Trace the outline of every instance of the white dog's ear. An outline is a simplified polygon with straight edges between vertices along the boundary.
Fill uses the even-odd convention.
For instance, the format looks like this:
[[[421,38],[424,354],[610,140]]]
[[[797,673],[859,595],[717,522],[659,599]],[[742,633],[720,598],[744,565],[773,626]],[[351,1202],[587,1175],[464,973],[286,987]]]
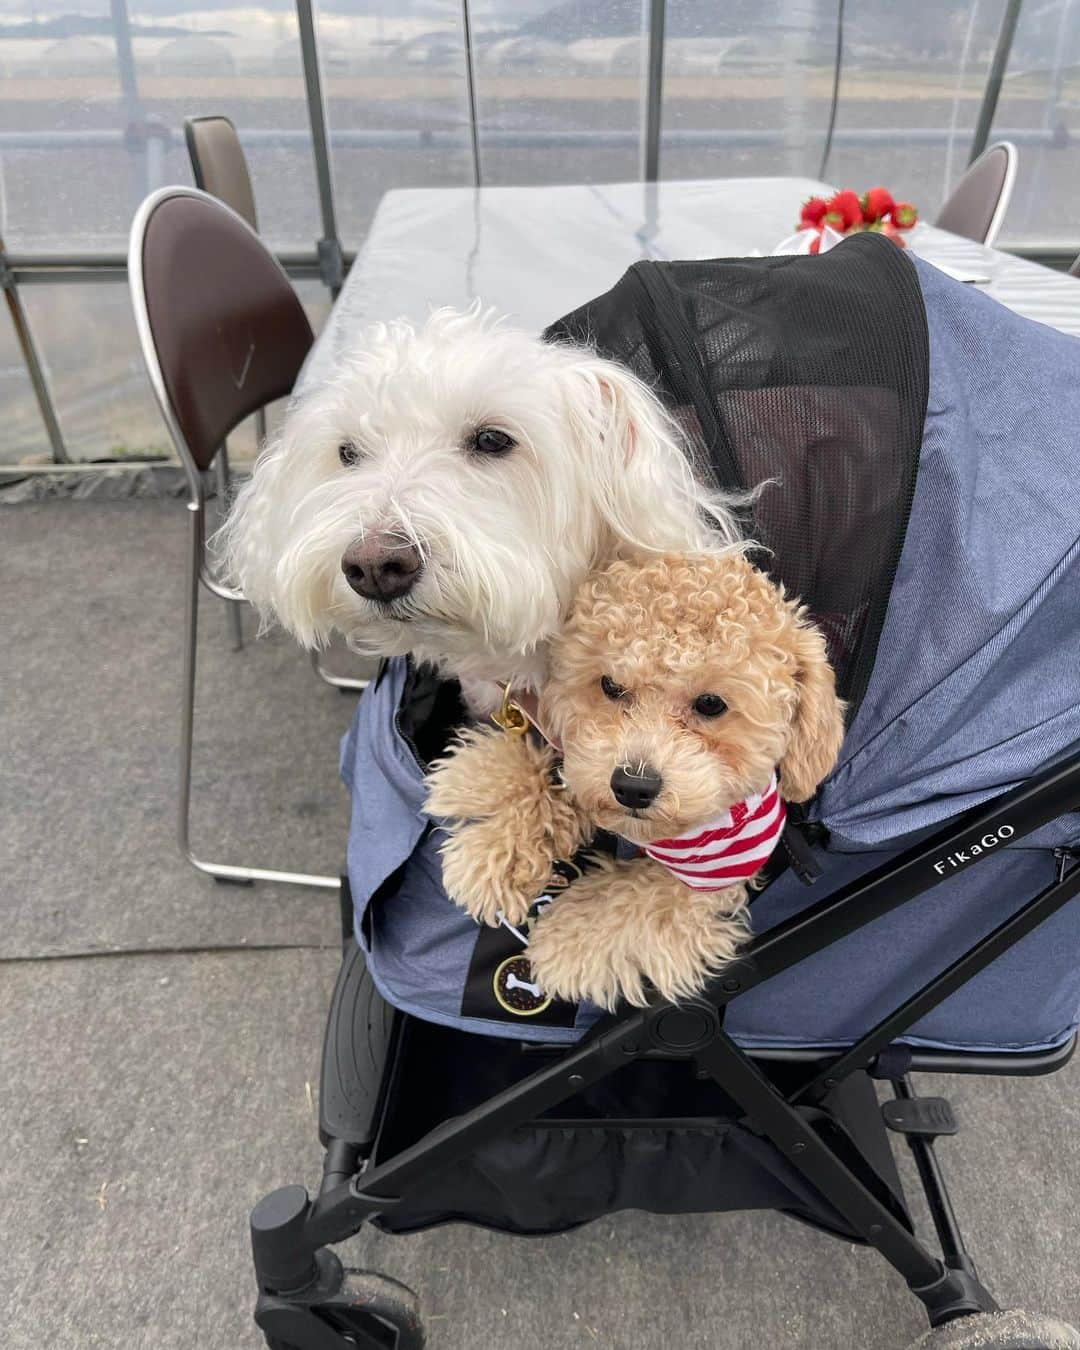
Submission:
[[[223,526],[209,542],[219,560],[222,572],[256,609],[264,629],[276,620],[306,648],[325,646],[332,629],[333,583],[338,577],[342,546],[341,516],[349,510],[349,498],[334,492],[333,475],[326,466],[337,466],[335,423],[335,390],[331,387],[320,399],[291,404],[279,428],[264,445]]]
[[[613,458],[612,468],[628,468],[642,442],[673,439],[675,430],[655,396],[629,372],[610,362],[597,362],[595,377],[603,411],[604,435]]]
[[[239,492],[224,523],[208,543],[218,559],[222,574],[258,612],[261,632],[277,620],[305,647],[325,646],[330,625],[325,616],[331,598],[323,576],[313,571],[304,552],[287,546],[292,503],[282,484],[291,447],[291,428],[287,424],[261,452],[246,483]],[[296,490],[299,476],[294,470],[290,477],[290,488]]]
[[[786,801],[801,802],[809,800],[836,764],[844,734],[844,704],[836,695],[834,672],[828,659],[824,636],[796,609],[790,644],[795,655],[798,699],[787,749],[780,765],[781,792]]]
[[[246,599],[256,608],[265,625],[274,617],[274,507],[277,483],[283,461],[283,447],[272,442],[261,451],[249,477],[240,489],[224,523],[210,541],[211,550],[218,556],[221,572],[230,585],[242,591]]]
[[[589,466],[587,479],[598,513],[618,539],[631,547],[662,551],[708,549],[735,542],[740,537],[730,498],[697,480],[688,447],[679,427],[653,392],[625,367],[584,352],[569,366],[567,412],[571,433]]]

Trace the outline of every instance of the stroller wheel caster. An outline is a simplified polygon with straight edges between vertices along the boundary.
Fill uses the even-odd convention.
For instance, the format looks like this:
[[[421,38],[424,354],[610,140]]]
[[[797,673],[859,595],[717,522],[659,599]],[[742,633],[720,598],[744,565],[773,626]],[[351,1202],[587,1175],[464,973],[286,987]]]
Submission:
[[[1014,1309],[996,1313],[965,1316],[929,1331],[910,1346],[907,1350],[1080,1350],[1080,1333],[1075,1328],[1052,1317]]]
[[[399,1281],[375,1272],[346,1269],[338,1298],[339,1302],[357,1310],[387,1327],[395,1334],[394,1350],[423,1350],[426,1338],[421,1316],[419,1296],[411,1289]]]
[[[270,1295],[260,1299],[254,1319],[263,1332],[268,1350],[345,1350],[354,1346],[367,1350],[423,1350],[425,1337],[418,1296],[404,1284],[375,1272],[342,1269],[335,1259],[328,1263],[323,1259],[323,1274],[330,1274],[330,1282],[320,1281],[320,1287],[291,1298]]]

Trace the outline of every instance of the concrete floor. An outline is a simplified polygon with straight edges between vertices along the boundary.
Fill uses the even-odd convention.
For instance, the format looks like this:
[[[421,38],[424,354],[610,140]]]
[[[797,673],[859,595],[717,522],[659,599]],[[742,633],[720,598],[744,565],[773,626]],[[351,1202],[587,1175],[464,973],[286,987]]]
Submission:
[[[172,838],[185,512],[175,501],[34,503],[2,510],[0,698],[0,1137],[6,1146],[0,1180],[4,1268],[0,1312],[5,1350],[104,1346],[127,1350],[256,1350],[245,1216],[261,1193],[287,1182],[316,1183],[321,1161],[313,1127],[322,1023],[336,968],[337,916],[329,895],[276,888],[221,889],[180,862]],[[676,1345],[691,1350],[895,1350],[919,1335],[923,1318],[899,1279],[873,1254],[829,1239],[773,1214],[671,1217],[623,1213],[562,1238],[513,1240],[458,1226],[406,1239],[370,1234],[343,1249],[348,1263],[378,1267],[420,1288],[429,1313],[431,1350],[513,1345],[523,1350]],[[232,653],[220,604],[207,602],[202,646],[195,839],[223,858],[335,871],[342,847],[347,804],[336,782],[336,743],[353,703],[316,681],[302,655],[278,636]],[[951,1094],[967,1129],[939,1147],[980,1271],[1003,1304],[1031,1306],[1080,1323],[1080,1241],[1073,1227],[1080,1177],[1079,1069],[1042,1080],[935,1080],[926,1090]]]

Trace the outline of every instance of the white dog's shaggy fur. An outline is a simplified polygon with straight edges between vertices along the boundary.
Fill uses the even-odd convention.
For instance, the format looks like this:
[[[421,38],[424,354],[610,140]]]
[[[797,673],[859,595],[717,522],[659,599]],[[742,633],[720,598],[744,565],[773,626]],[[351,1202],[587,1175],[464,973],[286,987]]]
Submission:
[[[329,384],[297,400],[277,437],[263,451],[220,536],[226,572],[267,621],[275,617],[306,647],[325,645],[334,629],[358,652],[382,655],[412,653],[460,677],[473,695],[494,679],[536,686],[542,676],[544,643],[556,633],[584,576],[624,550],[720,552],[739,543],[730,500],[696,480],[682,434],[652,393],[626,370],[583,349],[552,345],[499,324],[475,308],[465,313],[440,309],[418,330],[404,322],[373,327]],[[414,590],[392,602],[365,599],[351,590],[342,573],[342,554],[356,540],[378,535],[416,546],[424,567]],[[472,443],[480,428],[500,430],[515,443],[504,455],[482,455]]]

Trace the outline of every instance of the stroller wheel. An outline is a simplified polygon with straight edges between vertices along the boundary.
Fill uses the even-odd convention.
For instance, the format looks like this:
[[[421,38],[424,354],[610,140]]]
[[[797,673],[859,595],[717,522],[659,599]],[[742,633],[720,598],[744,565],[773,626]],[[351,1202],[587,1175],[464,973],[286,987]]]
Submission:
[[[1052,1317],[1014,1309],[996,1313],[963,1317],[931,1330],[909,1346],[907,1350],[1080,1350],[1080,1333],[1075,1328]]]
[[[417,1294],[403,1283],[376,1272],[351,1269],[346,1269],[341,1289],[338,1296],[338,1307],[343,1300],[362,1317],[372,1318],[397,1335],[393,1343],[394,1350],[423,1350],[426,1338]]]
[[[418,1296],[405,1285],[389,1277],[370,1271],[344,1270],[340,1285],[330,1297],[307,1305],[296,1303],[283,1310],[270,1310],[256,1315],[257,1322],[263,1327],[268,1350],[320,1350],[327,1345],[340,1346],[342,1342],[392,1350],[423,1350],[425,1339]]]

